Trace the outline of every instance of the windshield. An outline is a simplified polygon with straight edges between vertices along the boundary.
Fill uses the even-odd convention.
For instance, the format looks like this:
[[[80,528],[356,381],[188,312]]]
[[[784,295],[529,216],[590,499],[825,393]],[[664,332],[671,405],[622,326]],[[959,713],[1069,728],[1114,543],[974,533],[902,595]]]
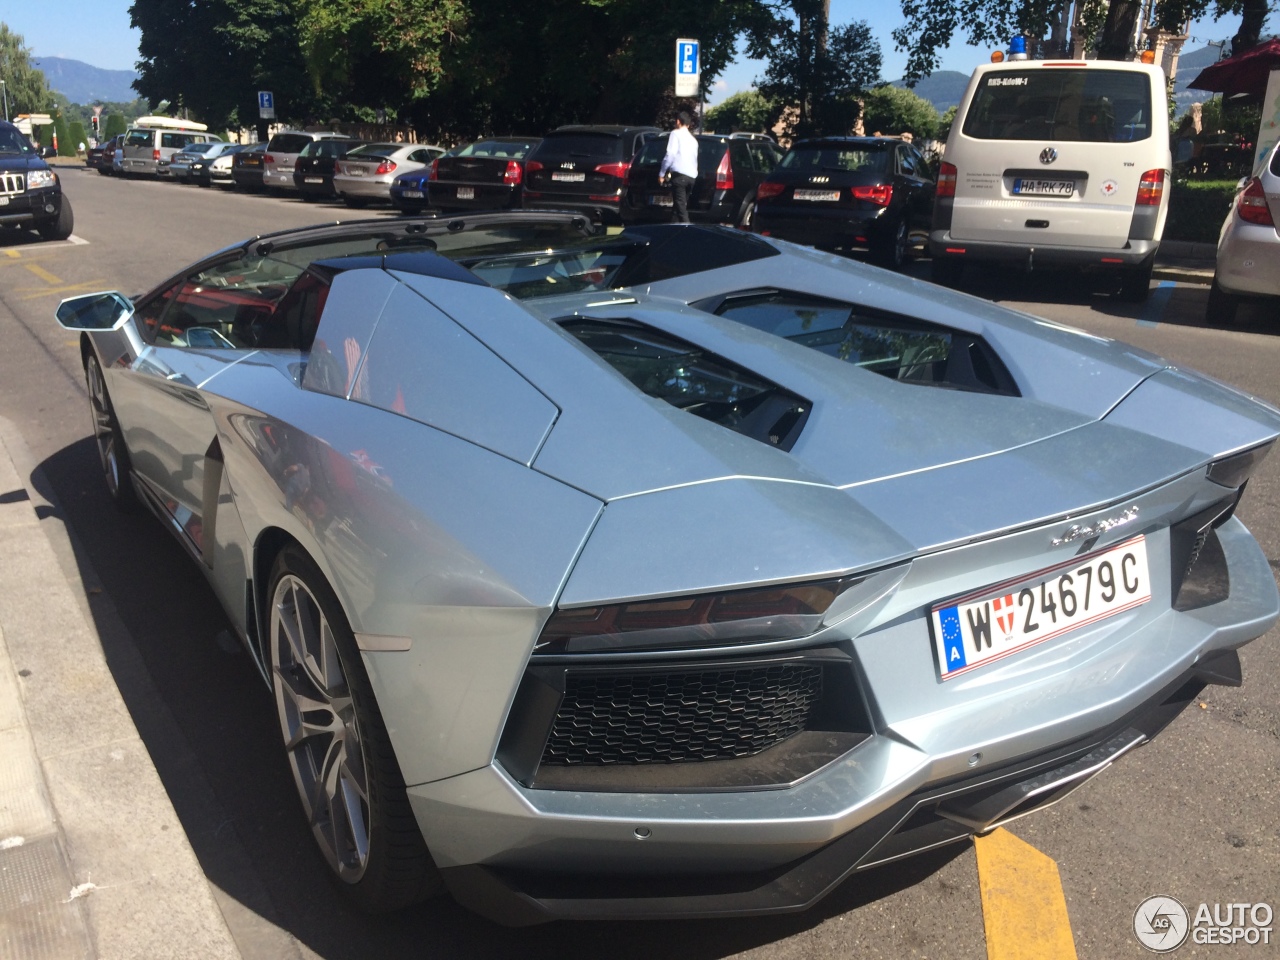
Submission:
[[[1151,85],[1146,73],[1090,68],[995,71],[981,80],[965,118],[963,134],[978,139],[1083,141],[1088,142],[1132,142],[1151,137]]]
[[[346,155],[349,158],[371,157],[386,158],[407,145],[392,143],[373,143],[360,146],[350,150]]]
[[[890,152],[884,148],[858,145],[840,146],[826,144],[798,145],[785,155],[779,165],[780,169],[798,171],[858,172],[881,174],[887,173]]]
[[[303,149],[299,156],[303,157],[340,158],[354,147],[358,146],[362,142],[355,140],[339,140],[327,139],[312,142]]]
[[[35,152],[26,137],[14,127],[0,127],[0,153],[7,154],[18,154],[27,155]]]

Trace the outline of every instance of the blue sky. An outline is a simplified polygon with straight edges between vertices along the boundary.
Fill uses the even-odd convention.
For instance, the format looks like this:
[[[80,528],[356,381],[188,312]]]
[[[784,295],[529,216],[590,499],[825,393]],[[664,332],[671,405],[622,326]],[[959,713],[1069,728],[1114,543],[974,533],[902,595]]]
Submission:
[[[137,55],[139,32],[130,28],[128,10],[132,0],[42,0],[38,2],[9,3],[0,17],[12,30],[24,36],[27,46],[38,56],[57,56],[80,60],[95,66],[110,69],[133,70]],[[883,75],[888,81],[901,76],[906,56],[894,49],[891,32],[904,21],[898,0],[832,0],[832,24],[842,24],[865,18],[880,43],[884,58]],[[718,79],[709,101],[714,103],[735,92],[749,88],[763,71],[762,64],[741,58]],[[967,46],[960,37],[943,55],[941,68],[970,73],[976,64],[987,59],[990,49]],[[1229,38],[1238,24],[1231,16],[1217,23],[1206,21],[1196,25],[1192,32],[1198,40]],[[1189,49],[1203,44],[1191,43]]]

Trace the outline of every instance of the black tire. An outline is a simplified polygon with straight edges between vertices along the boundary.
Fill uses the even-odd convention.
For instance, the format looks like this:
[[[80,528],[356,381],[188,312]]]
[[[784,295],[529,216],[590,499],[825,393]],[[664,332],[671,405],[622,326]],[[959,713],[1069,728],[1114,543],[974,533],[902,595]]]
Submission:
[[[905,219],[899,219],[896,224],[879,239],[873,251],[875,258],[879,265],[889,270],[898,271],[902,270],[908,258],[909,237]]]
[[[1240,298],[1223,290],[1215,277],[1209,291],[1205,317],[1207,326],[1225,326],[1234,324],[1240,303]]]
[[[963,276],[965,265],[963,261],[947,257],[934,257],[931,262],[931,281],[935,284],[951,288],[959,287]]]
[[[355,209],[360,209],[366,207],[369,202],[367,198],[343,195],[342,199],[346,206]]]
[[[1136,267],[1125,268],[1121,275],[1119,295],[1123,301],[1133,303],[1143,303],[1148,299],[1154,266],[1154,257]]]
[[[313,203],[318,199],[318,195],[310,192],[303,191],[299,193],[301,198],[304,203]]]
[[[117,509],[125,513],[134,513],[139,505],[131,477],[131,463],[123,435],[116,417],[97,356],[90,350],[84,357],[84,364],[94,438],[108,493]]]
[[[58,241],[65,240],[71,236],[74,228],[74,216],[69,199],[64,194],[61,198],[59,212],[55,219],[40,222],[36,228],[43,240],[50,241]]]
[[[97,171],[100,175],[110,175],[112,170],[102,168],[98,166]]]
[[[745,199],[738,214],[736,222],[736,226],[740,229],[751,232],[754,228],[754,224],[756,207],[756,202],[754,194]]]
[[[286,752],[306,817],[335,883],[356,906],[369,913],[395,911],[442,892],[444,885],[428,851],[406,794],[405,784],[350,627],[339,602],[319,568],[299,546],[288,545],[277,555],[268,585],[268,639],[277,712],[285,742],[296,741]],[[308,724],[318,724],[315,714],[331,709],[328,732],[296,737],[303,724],[290,710],[297,707],[292,692],[308,696]],[[345,804],[354,796],[359,809],[335,817],[335,804]],[[301,658],[281,624],[288,622],[305,652]],[[324,645],[320,618],[328,623],[333,649]],[[363,817],[363,837],[348,824]],[[329,794],[330,771],[334,780],[333,794]],[[317,798],[324,809],[311,809]],[[316,675],[325,668],[325,679]]]

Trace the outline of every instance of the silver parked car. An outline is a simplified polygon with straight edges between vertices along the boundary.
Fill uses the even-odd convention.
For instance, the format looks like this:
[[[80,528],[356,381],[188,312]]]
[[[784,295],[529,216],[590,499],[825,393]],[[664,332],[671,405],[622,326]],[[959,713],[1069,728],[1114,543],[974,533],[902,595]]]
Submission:
[[[1231,209],[1223,223],[1217,248],[1215,273],[1207,307],[1206,318],[1210,324],[1227,324],[1233,321],[1242,299],[1280,297],[1280,232],[1276,229],[1280,219],[1280,143],[1277,143],[1260,163],[1251,177],[1241,180]]]
[[[168,175],[171,179],[182,182],[196,182],[207,186],[209,182],[208,166],[219,156],[232,150],[239,145],[217,140],[216,142],[194,143],[186,147],[171,158],[167,165]]]
[[[349,207],[362,207],[371,202],[390,203],[392,182],[401,174],[429,166],[432,161],[445,154],[444,147],[407,143],[369,143],[354,148],[336,162],[333,187]]]
[[[328,132],[311,132],[287,130],[275,133],[266,146],[266,151],[262,158],[262,183],[263,187],[293,191],[297,189],[293,176],[295,164],[302,151],[312,142],[325,139],[348,139],[344,134]]]
[[[1155,735],[1209,683],[1241,683],[1237,648],[1271,628],[1280,606],[1268,559],[1234,513],[1247,480],[1280,434],[1280,410],[1148,353],[861,264],[723,227],[658,224],[596,234],[583,215],[531,211],[325,225],[255,238],[196,263],[133,302],[114,292],[65,300],[57,316],[80,340],[106,486],[121,507],[148,506],[203,570],[273,693],[284,751],[316,842],[341,886],[364,908],[394,909],[446,888],[463,903],[504,923],[619,916],[727,916],[804,909],[856,871],[979,833],[1052,803]]]

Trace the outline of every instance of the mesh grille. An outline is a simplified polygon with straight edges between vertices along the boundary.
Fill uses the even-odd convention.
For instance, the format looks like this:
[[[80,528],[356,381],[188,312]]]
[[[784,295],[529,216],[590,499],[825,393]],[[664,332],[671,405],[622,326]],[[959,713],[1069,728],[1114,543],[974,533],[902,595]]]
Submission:
[[[15,194],[25,192],[25,179],[24,175],[16,173],[0,173],[0,194]]]
[[[660,673],[568,674],[566,689],[541,761],[553,765],[666,763],[726,759],[753,755],[803,730],[810,712],[822,695],[822,669],[819,665],[791,663],[713,670]]]

